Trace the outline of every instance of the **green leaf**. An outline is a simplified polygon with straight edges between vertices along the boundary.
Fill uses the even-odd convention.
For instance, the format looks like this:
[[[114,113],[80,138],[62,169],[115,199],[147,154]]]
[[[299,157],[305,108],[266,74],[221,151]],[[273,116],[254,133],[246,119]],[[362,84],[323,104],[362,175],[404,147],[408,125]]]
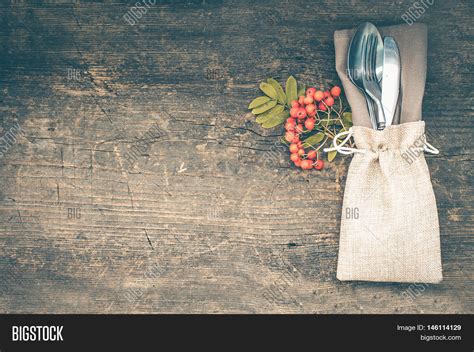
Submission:
[[[276,104],[277,106],[277,101],[275,100],[271,100],[266,103],[252,110],[252,113],[256,115],[259,114],[263,113],[274,107]]]
[[[343,115],[343,120],[342,118],[345,128],[346,126],[346,129],[353,126],[352,117],[352,113],[350,112],[344,112]]]
[[[338,152],[334,150],[334,151],[329,152],[328,155],[328,161],[330,162],[336,157],[337,153]]]
[[[266,121],[274,115],[275,115],[282,112],[285,108],[285,107],[279,104],[277,105],[268,111],[264,113],[259,115],[256,119],[257,124],[258,123],[262,123]]]
[[[293,100],[297,100],[298,96],[297,95],[297,84],[296,79],[292,76],[291,76],[287,79],[286,86],[286,90],[287,102],[289,106]]]
[[[248,109],[252,109],[256,107],[260,106],[267,102],[271,100],[272,99],[266,96],[261,96],[256,98],[249,104]]]
[[[268,96],[273,99],[278,99],[278,95],[276,91],[273,86],[265,82],[261,82],[263,83],[260,83],[260,89]]]
[[[264,128],[272,128],[281,124],[287,119],[290,115],[288,110],[286,110],[273,116],[262,124],[261,126]]]
[[[275,80],[271,78],[268,78],[267,81],[270,85],[274,88],[278,95],[278,101],[283,104],[287,103],[286,102],[286,95],[283,90],[282,86]]]
[[[304,147],[313,147],[320,142],[325,138],[325,134],[323,132],[319,132],[319,133],[313,135],[309,137],[303,141]]]
[[[305,96],[306,94],[306,87],[303,85],[298,87],[298,91],[297,93],[298,97],[301,96]]]

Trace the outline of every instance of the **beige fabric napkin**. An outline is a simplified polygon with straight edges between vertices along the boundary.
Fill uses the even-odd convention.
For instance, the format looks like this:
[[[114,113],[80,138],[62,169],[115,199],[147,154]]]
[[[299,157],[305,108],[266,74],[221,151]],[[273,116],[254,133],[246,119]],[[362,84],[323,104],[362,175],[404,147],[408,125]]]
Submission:
[[[399,98],[399,103],[401,100],[401,109],[398,109],[394,117],[394,124],[417,121],[421,120],[422,114],[422,102],[424,91],[426,75],[427,41],[427,28],[425,24],[418,23],[411,25],[401,25],[378,28],[382,36],[393,36],[399,47],[401,59],[401,86]],[[353,124],[359,126],[372,127],[369,118],[365,98],[361,91],[356,87],[350,81],[347,75],[347,54],[350,41],[356,29],[344,30],[336,31],[334,35],[336,62],[336,69],[343,85],[345,93],[352,110]]]

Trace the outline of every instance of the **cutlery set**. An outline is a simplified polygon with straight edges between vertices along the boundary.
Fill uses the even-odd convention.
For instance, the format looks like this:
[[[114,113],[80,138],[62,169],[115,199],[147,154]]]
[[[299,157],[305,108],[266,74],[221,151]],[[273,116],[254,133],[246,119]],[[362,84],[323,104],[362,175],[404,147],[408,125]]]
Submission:
[[[382,130],[394,122],[394,116],[397,105],[400,87],[400,74],[401,70],[400,57],[398,46],[393,37],[387,37],[383,38],[376,27],[372,24],[367,22],[360,25],[352,38],[348,51],[347,64],[347,72],[351,82],[362,91],[366,100],[370,118],[373,128],[377,130]]]
[[[352,109],[353,125],[334,136],[332,148],[324,148],[325,152],[336,151],[341,154],[354,155],[350,163],[345,184],[340,230],[338,259],[336,277],[342,281],[405,282],[438,283],[443,279],[437,207],[429,171],[424,153],[439,154],[438,150],[426,141],[425,123],[422,119],[422,108],[427,62],[427,27],[422,24],[388,26],[377,29],[372,23],[365,23],[355,29],[337,30],[334,35],[337,72],[346,90],[346,95]],[[364,221],[354,221],[354,217],[344,216],[345,210],[358,208],[359,214],[365,214]],[[408,157],[410,150],[417,150],[416,156]],[[349,146],[345,146],[352,137],[354,142]],[[404,106],[402,115],[400,105],[402,100]],[[403,61],[403,77],[400,71]]]

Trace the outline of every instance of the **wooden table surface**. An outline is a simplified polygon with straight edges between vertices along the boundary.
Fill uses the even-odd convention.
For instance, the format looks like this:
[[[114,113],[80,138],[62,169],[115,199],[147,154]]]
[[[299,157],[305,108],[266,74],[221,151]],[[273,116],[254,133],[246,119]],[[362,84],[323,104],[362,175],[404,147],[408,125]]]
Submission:
[[[339,281],[335,278],[342,199],[350,157],[339,157],[321,172],[301,172],[290,166],[287,153],[275,144],[281,129],[262,130],[245,107],[258,93],[257,84],[269,75],[283,82],[291,73],[304,82],[319,84],[338,83],[334,62],[333,31],[368,21],[381,25],[403,23],[401,16],[413,5],[412,1],[195,1],[145,1],[147,5],[132,26],[126,20],[133,2],[12,1],[0,4],[0,96],[1,136],[17,130],[16,139],[0,159],[0,312],[34,313],[474,313],[472,152],[473,120],[472,103],[473,1],[435,1],[419,18],[429,29],[428,73],[423,111],[432,143],[442,150],[439,156],[427,156],[440,218],[444,281],[438,285],[425,285]]]

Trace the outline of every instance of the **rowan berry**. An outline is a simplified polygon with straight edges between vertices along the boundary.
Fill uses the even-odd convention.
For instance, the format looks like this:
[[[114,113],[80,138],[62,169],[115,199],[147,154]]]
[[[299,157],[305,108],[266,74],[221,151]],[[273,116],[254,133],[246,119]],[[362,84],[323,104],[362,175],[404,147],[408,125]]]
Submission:
[[[304,99],[304,104],[309,105],[307,104],[312,104],[314,101],[313,97],[308,95],[308,97],[307,95]]]
[[[313,150],[309,151],[307,155],[308,159],[316,159],[317,155],[317,151],[316,150]]]
[[[316,91],[316,89],[312,87],[310,89],[309,87],[306,91],[306,95],[313,96]]]
[[[311,118],[305,121],[305,126],[307,130],[311,130],[313,129],[315,124],[315,120]]]
[[[311,169],[312,167],[312,161],[307,159],[301,161],[301,168],[304,169]]]
[[[314,94],[314,99],[319,102],[320,101],[324,98],[324,93],[321,91],[316,91]]]
[[[307,115],[306,109],[302,107],[300,107],[296,113],[296,117],[299,119],[304,119]]]
[[[324,165],[324,161],[320,159],[318,160],[317,160],[314,166],[315,169],[319,170],[323,169]]]
[[[292,123],[287,122],[285,125],[285,129],[288,131],[294,131],[295,127],[295,125],[296,124]]]
[[[295,143],[291,143],[289,149],[290,153],[297,153],[299,149],[297,144]]]
[[[315,111],[316,111],[316,107],[315,104],[307,104],[305,108],[308,115],[314,115]]]
[[[332,86],[330,93],[331,91],[331,93],[334,97],[338,97],[341,93],[341,88],[338,86],[334,86],[333,88]]]
[[[325,101],[326,105],[330,107],[330,106],[334,105],[334,98],[330,96],[331,97],[326,98]]]
[[[297,114],[299,107],[292,107],[290,110],[290,116],[293,117],[293,118],[297,116]]]
[[[287,131],[285,135],[285,139],[286,141],[292,143],[296,136],[294,132],[290,131]]]

